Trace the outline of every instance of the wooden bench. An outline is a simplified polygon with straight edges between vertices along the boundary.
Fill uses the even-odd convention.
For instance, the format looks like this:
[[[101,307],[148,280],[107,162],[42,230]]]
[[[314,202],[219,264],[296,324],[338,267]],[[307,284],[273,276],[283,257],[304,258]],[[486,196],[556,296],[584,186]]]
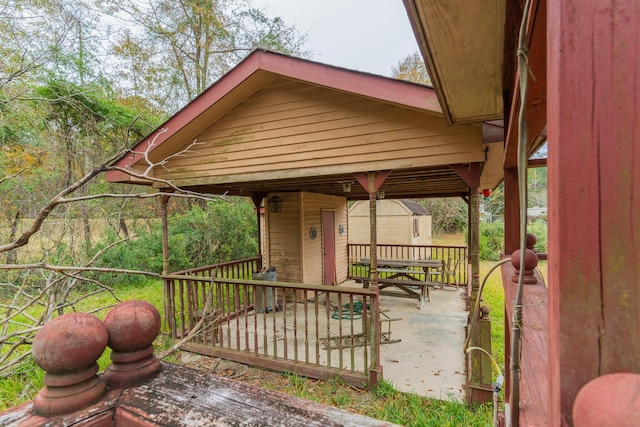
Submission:
[[[382,268],[378,268],[378,273],[385,273],[406,274],[426,275],[426,272],[422,270],[412,270],[404,269]]]
[[[411,298],[417,297],[420,303],[420,308],[423,308],[424,301],[431,302],[430,298],[429,287],[435,287],[440,285],[439,282],[427,281],[404,278],[380,278],[379,276],[378,281],[379,290],[392,286],[394,286],[402,290]],[[362,278],[363,283],[363,287],[369,288],[370,283],[370,278]],[[381,295],[399,296],[397,292],[392,293],[388,292],[381,292]],[[420,287],[420,292],[417,292],[410,287]]]

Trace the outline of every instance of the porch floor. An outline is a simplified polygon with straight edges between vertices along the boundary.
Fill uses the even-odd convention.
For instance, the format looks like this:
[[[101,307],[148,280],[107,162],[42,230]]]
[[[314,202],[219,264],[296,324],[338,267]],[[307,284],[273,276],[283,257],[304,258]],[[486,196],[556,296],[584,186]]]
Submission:
[[[442,400],[464,401],[464,390],[465,374],[463,349],[467,319],[462,291],[445,289],[431,289],[431,302],[425,302],[423,309],[418,309],[418,300],[395,296],[380,295],[381,310],[390,318],[402,318],[391,323],[391,340],[400,339],[400,342],[381,345],[381,361],[384,379],[393,384],[396,389],[405,392],[412,392],[422,396]],[[340,286],[358,286],[351,281]],[[383,325],[383,332],[387,328]]]

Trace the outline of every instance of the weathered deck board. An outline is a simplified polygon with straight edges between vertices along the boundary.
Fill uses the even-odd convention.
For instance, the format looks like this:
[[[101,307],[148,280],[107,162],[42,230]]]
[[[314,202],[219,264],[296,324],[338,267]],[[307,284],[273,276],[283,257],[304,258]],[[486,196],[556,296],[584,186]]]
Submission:
[[[178,426],[198,427],[203,426],[236,426],[269,427],[274,426],[339,427],[390,427],[396,424],[370,418],[277,392],[264,389],[230,379],[175,365],[163,363],[161,372],[157,377],[140,385],[123,389],[113,389],[99,402],[85,409],[63,416],[47,418],[32,416],[32,404],[29,403],[0,414],[0,425],[4,426],[59,427],[72,425],[80,427],[126,426],[131,427]]]
[[[164,364],[162,373],[153,381],[127,390],[123,395],[116,413],[116,426],[120,419],[125,420],[137,419],[150,425],[217,426],[300,426],[314,427],[349,426],[389,426],[393,424],[369,418],[294,397],[225,378],[207,374],[173,365]]]

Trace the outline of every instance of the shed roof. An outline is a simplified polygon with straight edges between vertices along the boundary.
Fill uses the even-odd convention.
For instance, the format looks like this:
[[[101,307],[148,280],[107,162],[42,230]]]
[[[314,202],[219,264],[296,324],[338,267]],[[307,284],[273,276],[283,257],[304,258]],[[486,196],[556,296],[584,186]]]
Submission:
[[[406,206],[411,212],[412,213],[416,215],[430,215],[430,212],[423,206],[417,202],[413,200],[409,199],[401,199],[400,202]]]
[[[306,191],[345,196],[351,199],[367,198],[367,192],[356,183],[348,195],[343,192],[342,181],[356,182],[353,174],[373,171],[392,170],[382,188],[390,198],[461,195],[468,191],[468,185],[459,172],[471,164],[485,164],[489,147],[482,141],[482,127],[475,125],[447,126],[433,89],[426,86],[336,67],[258,49],[116,162],[115,166],[140,172],[148,168],[147,158],[156,164],[170,157],[166,163],[153,169],[151,176],[171,181],[176,185],[202,192],[244,195],[261,194],[277,191]],[[164,187],[162,183],[133,178],[119,171],[110,171],[106,178],[113,182],[127,182]],[[179,156],[174,156],[197,140],[198,144]]]

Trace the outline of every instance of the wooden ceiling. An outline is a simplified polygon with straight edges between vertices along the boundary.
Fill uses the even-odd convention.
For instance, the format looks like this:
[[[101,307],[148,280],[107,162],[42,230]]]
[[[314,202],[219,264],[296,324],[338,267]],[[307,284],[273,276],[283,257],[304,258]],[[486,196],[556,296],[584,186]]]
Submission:
[[[189,187],[195,191],[213,194],[225,194],[247,196],[254,194],[266,194],[276,192],[296,192],[305,191],[346,197],[350,200],[359,200],[368,199],[368,194],[358,182],[353,174],[339,174],[341,175],[300,177],[295,179],[265,180],[227,183],[218,185],[202,185]],[[437,167],[393,170],[379,189],[385,192],[385,198],[394,199],[403,198],[454,197],[468,194],[469,186],[450,166],[439,166]],[[344,182],[350,182],[352,191],[345,193],[343,189]]]
[[[450,124],[473,123],[503,118],[503,105],[502,78],[505,0],[479,0],[475,1],[461,0],[403,0],[419,46],[445,115]]]

